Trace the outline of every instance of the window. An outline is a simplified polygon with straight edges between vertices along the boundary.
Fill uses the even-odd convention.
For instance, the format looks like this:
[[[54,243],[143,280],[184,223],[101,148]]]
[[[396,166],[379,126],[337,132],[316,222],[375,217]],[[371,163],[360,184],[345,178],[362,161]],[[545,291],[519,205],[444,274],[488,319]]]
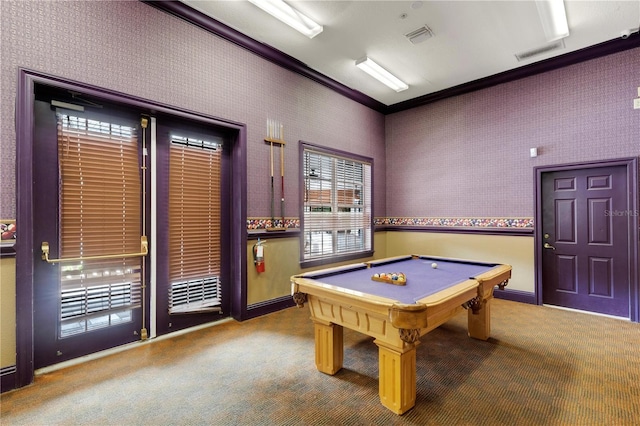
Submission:
[[[372,201],[371,180],[372,159],[319,147],[305,143],[301,145],[302,157],[302,174],[304,190],[303,204],[302,238],[303,242],[302,261],[317,261],[326,264],[327,260],[336,261],[372,255]]]
[[[170,314],[216,311],[220,311],[221,299],[221,244],[220,240],[221,218],[221,173],[222,141],[213,142],[173,135],[171,139],[170,158],[169,202],[169,221],[172,229],[169,244],[169,276],[170,280],[169,301],[169,310]]]
[[[60,268],[61,296],[59,337],[65,337],[131,321],[133,309],[140,306],[141,270],[141,257],[121,258],[112,255],[139,252],[141,243],[140,168],[138,161],[138,143],[134,128],[80,117],[58,114],[58,146],[60,190],[60,257],[70,259],[105,256],[109,259],[69,261],[62,263]]]

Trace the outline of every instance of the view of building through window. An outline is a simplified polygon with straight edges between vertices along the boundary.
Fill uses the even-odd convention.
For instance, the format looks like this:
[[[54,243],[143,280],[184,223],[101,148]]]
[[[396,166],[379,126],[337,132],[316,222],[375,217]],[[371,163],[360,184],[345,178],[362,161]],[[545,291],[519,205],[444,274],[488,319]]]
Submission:
[[[305,148],[303,156],[304,202],[303,232],[304,238],[304,260],[308,260],[361,252],[371,249],[372,234],[371,219],[371,163],[347,158],[343,155],[334,155],[328,152],[319,152],[309,148]]]

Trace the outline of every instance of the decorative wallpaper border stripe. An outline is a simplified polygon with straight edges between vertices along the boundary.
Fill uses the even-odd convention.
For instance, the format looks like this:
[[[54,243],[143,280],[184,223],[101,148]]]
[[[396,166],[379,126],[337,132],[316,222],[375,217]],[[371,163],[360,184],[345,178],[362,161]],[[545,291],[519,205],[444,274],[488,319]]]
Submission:
[[[0,240],[3,242],[15,242],[16,238],[16,225],[15,220],[0,220]]]
[[[505,229],[534,229],[534,218],[424,218],[392,217],[390,218],[374,218],[374,226],[402,226],[460,228]],[[246,224],[248,231],[265,230],[268,228],[282,228],[299,230],[301,226],[299,218],[277,218],[273,219],[269,218],[248,218]],[[6,243],[15,243],[16,237],[16,225],[15,221],[4,221],[0,223],[0,229],[2,233],[2,241]]]
[[[248,231],[265,230],[268,228],[277,228],[296,229],[300,229],[300,218],[284,218],[284,222],[282,218],[247,218],[246,226]]]
[[[414,217],[388,217],[386,218],[374,218],[374,226],[403,226],[426,227],[455,228],[494,229],[534,229],[534,218],[436,218],[424,217],[420,218]],[[280,218],[273,219],[269,218],[247,218],[247,230],[251,231],[262,230],[273,227],[285,227],[288,229],[300,229],[300,218],[285,218],[284,221]]]
[[[17,240],[16,227],[16,221],[9,219],[0,219],[0,257],[15,257],[15,244]],[[3,386],[2,391],[6,391]],[[4,378],[2,385],[4,386]]]
[[[426,217],[420,218],[398,217],[392,217],[390,218],[374,218],[374,226],[403,226],[457,228],[471,228],[494,229],[534,229],[534,218],[434,218]]]

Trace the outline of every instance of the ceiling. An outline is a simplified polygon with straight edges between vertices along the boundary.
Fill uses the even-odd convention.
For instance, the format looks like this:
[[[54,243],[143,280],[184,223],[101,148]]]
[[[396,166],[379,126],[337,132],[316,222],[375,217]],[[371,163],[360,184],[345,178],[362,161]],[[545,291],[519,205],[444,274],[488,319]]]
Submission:
[[[324,32],[310,39],[274,18],[247,1],[206,1],[184,0],[181,2],[256,40],[270,46],[300,61],[313,70],[386,105],[391,105],[413,99],[608,41],[621,38],[622,31],[630,31],[633,38],[637,38],[640,25],[640,0],[564,0],[570,34],[563,41],[563,47],[519,61],[515,55],[548,47],[535,0],[500,1],[296,1],[286,0],[289,4],[324,27]],[[396,93],[357,68],[354,61],[366,55],[408,84],[409,89]],[[422,43],[412,44],[404,35],[426,25],[434,35]]]

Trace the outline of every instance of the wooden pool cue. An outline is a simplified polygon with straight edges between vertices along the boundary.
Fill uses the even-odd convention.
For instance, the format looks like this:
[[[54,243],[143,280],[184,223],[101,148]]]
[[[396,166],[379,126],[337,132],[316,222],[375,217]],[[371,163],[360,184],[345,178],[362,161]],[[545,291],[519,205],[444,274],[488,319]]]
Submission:
[[[284,181],[284,146],[283,131],[283,127],[281,124],[280,129],[280,148],[281,156],[280,154],[281,162],[280,166],[281,170],[281,209],[282,223],[282,227],[286,228],[285,221],[285,204]]]
[[[286,227],[284,225],[285,216],[284,215],[284,204],[285,200],[284,195],[284,152],[283,125],[273,120],[269,119],[267,121],[267,136],[264,141],[270,144],[270,166],[271,188],[271,222],[270,226],[266,227],[266,231],[286,231]],[[275,199],[274,176],[274,159],[273,144],[280,144],[281,148],[280,160],[281,178],[281,204],[282,226],[275,226]]]
[[[271,225],[273,228],[275,219],[274,214],[274,196],[275,198],[274,191],[274,164],[273,147],[273,143],[274,142],[270,141],[270,164],[271,186],[271,217],[272,221]]]

